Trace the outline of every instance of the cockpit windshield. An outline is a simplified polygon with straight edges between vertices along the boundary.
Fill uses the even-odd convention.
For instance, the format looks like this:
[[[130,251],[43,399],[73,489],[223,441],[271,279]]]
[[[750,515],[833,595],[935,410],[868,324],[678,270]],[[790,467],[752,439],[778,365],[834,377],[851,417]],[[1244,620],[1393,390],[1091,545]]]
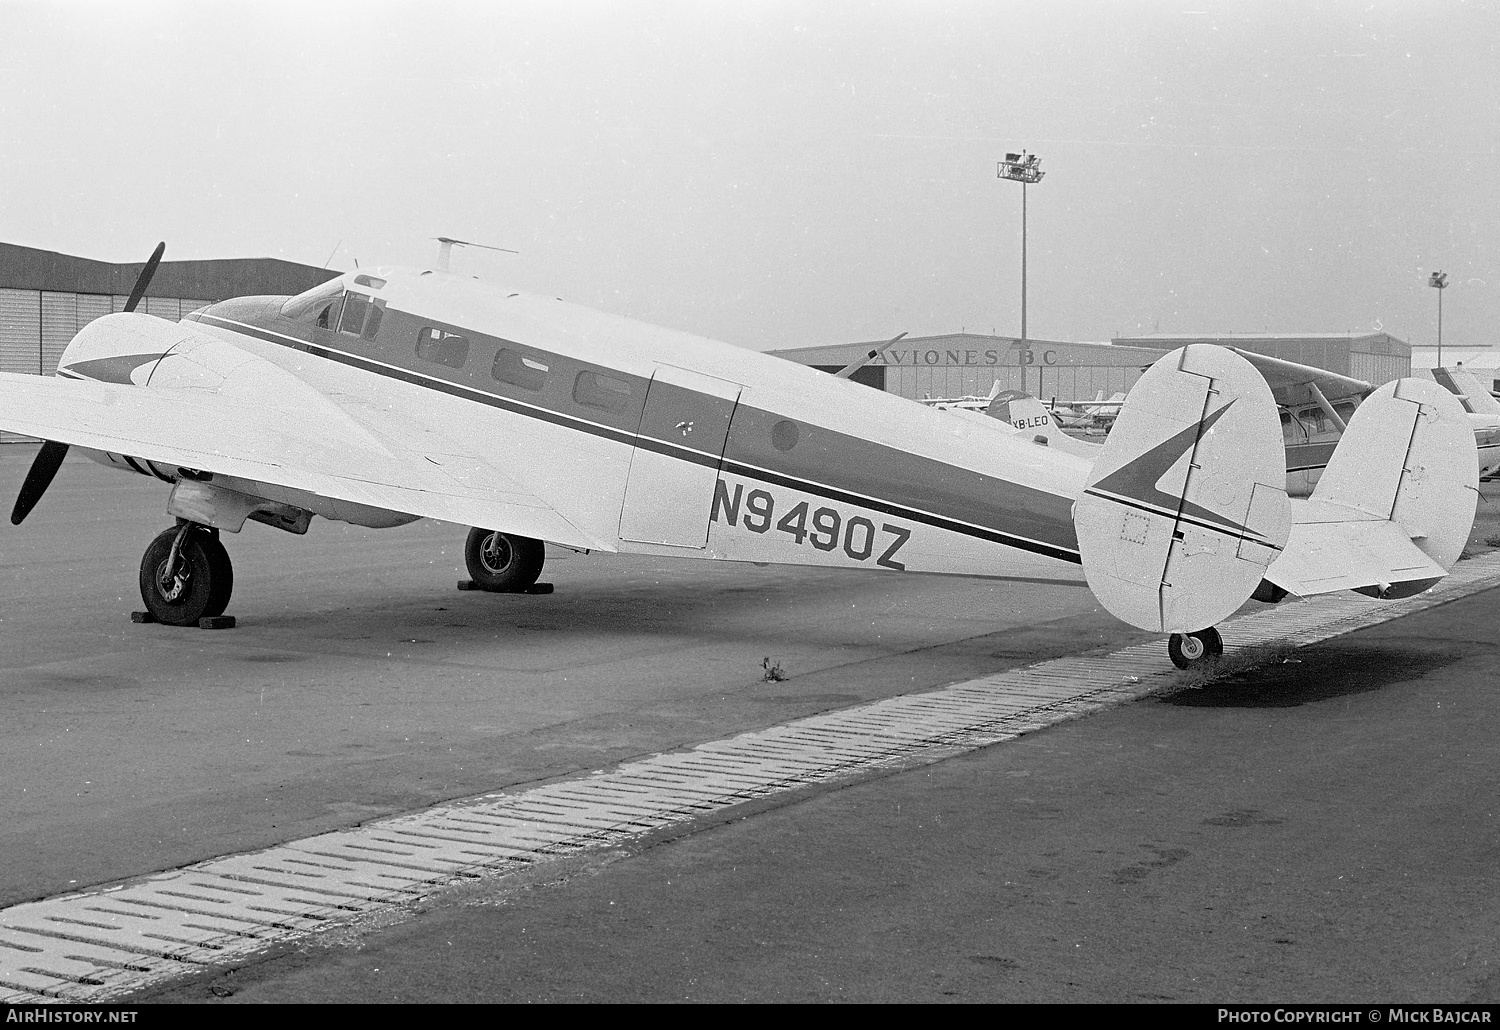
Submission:
[[[344,285],[341,278],[335,278],[291,298],[281,307],[281,314],[288,318],[303,321],[315,321],[325,327],[336,322],[338,312],[331,310],[337,306],[342,296]]]

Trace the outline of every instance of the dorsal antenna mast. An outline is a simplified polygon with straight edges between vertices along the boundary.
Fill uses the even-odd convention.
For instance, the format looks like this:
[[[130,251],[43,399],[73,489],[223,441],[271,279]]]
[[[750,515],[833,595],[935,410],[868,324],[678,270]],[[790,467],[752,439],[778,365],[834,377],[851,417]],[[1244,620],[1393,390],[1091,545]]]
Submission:
[[[514,254],[520,254],[517,250],[443,237],[435,238],[439,245],[437,264],[437,270],[445,272],[450,271],[451,250],[454,245],[471,247],[475,247]]]

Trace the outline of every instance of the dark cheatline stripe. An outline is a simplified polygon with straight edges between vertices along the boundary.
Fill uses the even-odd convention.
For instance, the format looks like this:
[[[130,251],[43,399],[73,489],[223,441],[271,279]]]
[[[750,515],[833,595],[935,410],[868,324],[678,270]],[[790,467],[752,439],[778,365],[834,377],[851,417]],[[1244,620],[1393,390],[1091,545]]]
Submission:
[[[792,469],[780,472],[761,463],[774,454],[779,466],[791,464],[787,454],[770,449],[771,426],[787,420],[779,414],[743,405],[736,407],[725,458],[671,441],[622,430],[545,407],[516,400],[212,314],[196,313],[190,320],[216,324],[260,340],[420,387],[697,464],[882,512],[889,515],[1073,563],[1080,562],[1071,522],[1071,499],[1030,488],[805,423],[796,425],[811,438],[821,438],[821,446],[809,446]],[[1020,536],[987,523],[1006,518],[1036,527],[1038,539]],[[836,485],[822,481],[830,468],[850,482]],[[888,500],[878,496],[894,488],[900,496]],[[939,508],[931,503],[934,497],[944,502]]]
[[[1195,518],[1185,513],[1181,513],[1165,508],[1146,504],[1131,498],[1111,493],[1106,493],[1091,488],[1084,491],[1092,496],[1124,505],[1147,513],[1167,517],[1200,528],[1211,530],[1225,536],[1246,538],[1276,551],[1284,549],[1249,527],[1207,522]]]

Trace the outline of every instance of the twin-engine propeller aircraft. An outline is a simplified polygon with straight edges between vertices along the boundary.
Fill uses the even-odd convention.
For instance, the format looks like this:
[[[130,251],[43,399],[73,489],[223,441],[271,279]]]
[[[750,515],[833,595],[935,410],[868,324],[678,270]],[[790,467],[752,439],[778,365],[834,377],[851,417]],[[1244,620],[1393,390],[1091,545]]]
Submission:
[[[219,533],[240,531],[247,519],[303,534],[315,515],[379,529],[426,517],[474,527],[465,550],[471,576],[485,589],[518,590],[537,580],[545,541],[579,549],[974,576],[1085,579],[1102,605],[1129,624],[1171,635],[1169,650],[1179,666],[1216,656],[1223,646],[1213,626],[1249,600],[1349,588],[1388,598],[1426,589],[1459,557],[1477,501],[1473,438],[1458,400],[1434,384],[1410,379],[1382,387],[1356,412],[1313,497],[1295,509],[1286,496],[1282,436],[1270,387],[1246,360],[1217,346],[1191,345],[1160,358],[1135,385],[1106,443],[1092,456],[1067,453],[991,417],[933,409],[781,359],[437,270],[353,271],[296,297],[247,297],[206,306],[177,324],[134,312],[101,317],[76,334],[52,378],[0,374],[0,427],[45,439],[11,517],[18,524],[38,501],[69,446],[107,464],[170,483],[167,512],[178,521],[148,545],[139,570],[142,600],[159,622],[187,626],[225,611],[233,572]]]

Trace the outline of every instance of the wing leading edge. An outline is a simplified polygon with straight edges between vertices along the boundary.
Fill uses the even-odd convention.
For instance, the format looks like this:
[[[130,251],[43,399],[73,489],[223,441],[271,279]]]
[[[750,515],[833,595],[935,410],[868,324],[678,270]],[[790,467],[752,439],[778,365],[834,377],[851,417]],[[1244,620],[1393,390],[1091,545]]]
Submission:
[[[503,471],[488,465],[483,476],[473,475],[475,457],[429,456],[383,448],[372,437],[362,442],[346,431],[320,436],[321,410],[300,410],[297,421],[287,422],[283,413],[238,398],[202,391],[165,390],[0,372],[0,424],[8,430],[89,449],[130,456],[164,466],[220,475],[350,503],[470,526],[486,526],[581,548],[614,549],[606,542],[591,539],[545,501],[517,487]],[[330,422],[347,418],[329,402],[323,401]]]

